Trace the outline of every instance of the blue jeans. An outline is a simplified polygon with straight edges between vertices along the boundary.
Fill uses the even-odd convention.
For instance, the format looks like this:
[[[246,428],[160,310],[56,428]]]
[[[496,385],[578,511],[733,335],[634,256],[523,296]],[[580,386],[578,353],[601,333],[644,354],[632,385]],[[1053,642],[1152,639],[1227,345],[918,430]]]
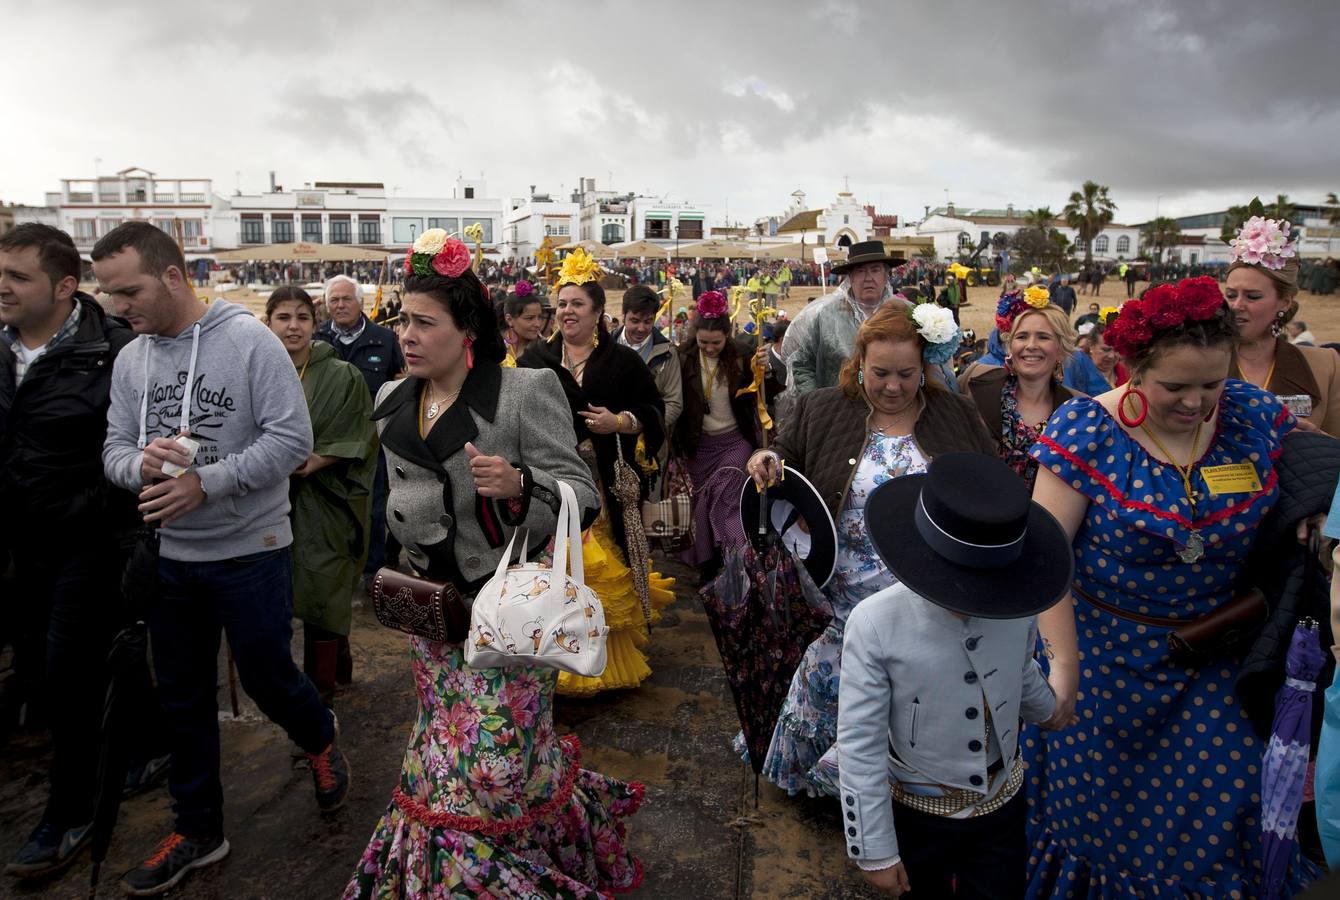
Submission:
[[[266,716],[283,728],[294,742],[311,754],[324,750],[334,740],[334,717],[322,703],[315,688],[292,660],[293,564],[291,550],[286,548],[221,561],[189,562],[160,559],[161,597],[150,618],[154,663],[169,730],[172,755],[168,786],[175,801],[176,832],[198,840],[223,834],[223,814],[217,698],[217,664],[220,628],[226,633],[242,686]]]

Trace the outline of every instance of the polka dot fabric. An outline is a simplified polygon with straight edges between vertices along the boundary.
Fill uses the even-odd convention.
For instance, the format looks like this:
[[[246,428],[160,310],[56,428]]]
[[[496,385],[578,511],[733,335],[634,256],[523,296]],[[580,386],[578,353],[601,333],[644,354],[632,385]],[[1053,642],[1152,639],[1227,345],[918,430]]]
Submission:
[[[1260,773],[1263,749],[1234,694],[1235,663],[1221,659],[1194,671],[1171,664],[1166,649],[1167,628],[1143,625],[1109,614],[1077,597],[1075,608],[1081,668],[1078,726],[1042,736],[1035,727],[1026,731],[1025,752],[1031,754],[1029,897],[1108,897],[1246,898],[1260,893]],[[1257,527],[1278,493],[1273,462],[1294,419],[1273,396],[1241,381],[1226,383],[1215,438],[1193,472],[1196,505],[1194,521],[1179,473],[1150,456],[1093,398],[1075,398],[1059,408],[1031,452],[1034,458],[1091,501],[1074,543],[1077,588],[1117,608],[1160,618],[1194,620],[1232,599],[1234,582]],[[1251,462],[1263,487],[1259,492],[1212,495],[1200,472],[1203,466]],[[1194,526],[1205,541],[1205,556],[1195,564],[1182,563],[1176,555]]]

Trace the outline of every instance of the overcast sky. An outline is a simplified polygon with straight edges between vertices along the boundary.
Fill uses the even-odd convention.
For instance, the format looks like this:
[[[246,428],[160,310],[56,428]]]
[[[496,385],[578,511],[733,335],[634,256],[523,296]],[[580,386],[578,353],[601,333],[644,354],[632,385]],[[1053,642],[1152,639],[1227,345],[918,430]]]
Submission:
[[[449,196],[457,173],[486,178],[493,197],[571,191],[583,175],[606,187],[710,204],[742,222],[782,210],[799,187],[816,207],[827,203],[849,175],[853,194],[885,211],[916,219],[925,205],[1061,207],[1070,190],[1090,178],[1110,187],[1122,221],[1209,211],[1261,194],[1314,203],[1340,186],[1340,80],[1334,64],[1340,21],[1338,0],[1102,0],[856,2],[852,0],[663,0],[659,2],[348,2],[138,0],[134,3],[0,0],[5,52],[4,134],[0,141],[0,199],[36,204],[63,179],[141,165],[165,177],[213,177],[216,193],[263,189],[272,168],[286,188],[317,180],[380,181],[404,195]]]

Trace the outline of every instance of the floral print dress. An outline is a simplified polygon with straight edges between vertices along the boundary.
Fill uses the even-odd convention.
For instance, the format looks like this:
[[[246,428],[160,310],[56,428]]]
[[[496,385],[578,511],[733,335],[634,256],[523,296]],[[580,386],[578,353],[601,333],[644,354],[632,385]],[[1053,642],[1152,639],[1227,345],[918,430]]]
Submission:
[[[1031,424],[1023,420],[1018,407],[1018,379],[1010,374],[1001,393],[1001,459],[1022,477],[1031,492],[1036,476],[1038,462],[1030,456],[1030,450],[1037,441],[1046,422]]]
[[[397,787],[344,893],[344,898],[541,898],[595,898],[636,888],[642,877],[641,864],[627,847],[624,819],[638,810],[645,789],[580,768],[580,748],[576,737],[555,735],[551,706],[556,678],[554,670],[522,667],[474,669],[466,665],[461,647],[414,638],[410,642],[419,709]]]
[[[847,617],[862,599],[896,582],[884,566],[867,535],[864,523],[864,505],[875,487],[899,476],[925,472],[928,462],[911,436],[888,436],[871,431],[837,524],[838,553],[834,574],[824,589],[833,606],[833,619],[823,633],[808,648],[793,677],[791,687],[780,714],[761,772],[768,780],[792,794],[801,793],[838,795],[833,783],[815,767],[836,739],[841,650]],[[743,737],[736,737],[736,750],[744,755]]]

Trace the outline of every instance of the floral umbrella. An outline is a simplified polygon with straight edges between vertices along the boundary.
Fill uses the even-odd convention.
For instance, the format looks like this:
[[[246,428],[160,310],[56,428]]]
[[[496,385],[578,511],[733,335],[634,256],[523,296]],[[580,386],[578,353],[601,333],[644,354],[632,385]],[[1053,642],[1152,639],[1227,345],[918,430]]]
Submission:
[[[768,534],[728,552],[720,575],[700,591],[734,698],[746,746],[756,777],[759,773],[794,672],[807,648],[831,621],[831,606],[804,567],[782,543],[779,535],[770,528]]]
[[[1320,646],[1317,622],[1305,618],[1296,628],[1285,661],[1285,682],[1277,694],[1275,716],[1262,767],[1262,807],[1264,896],[1273,900],[1284,896],[1289,865],[1296,848],[1295,835],[1309,760],[1312,700],[1317,678],[1328,658]]]

